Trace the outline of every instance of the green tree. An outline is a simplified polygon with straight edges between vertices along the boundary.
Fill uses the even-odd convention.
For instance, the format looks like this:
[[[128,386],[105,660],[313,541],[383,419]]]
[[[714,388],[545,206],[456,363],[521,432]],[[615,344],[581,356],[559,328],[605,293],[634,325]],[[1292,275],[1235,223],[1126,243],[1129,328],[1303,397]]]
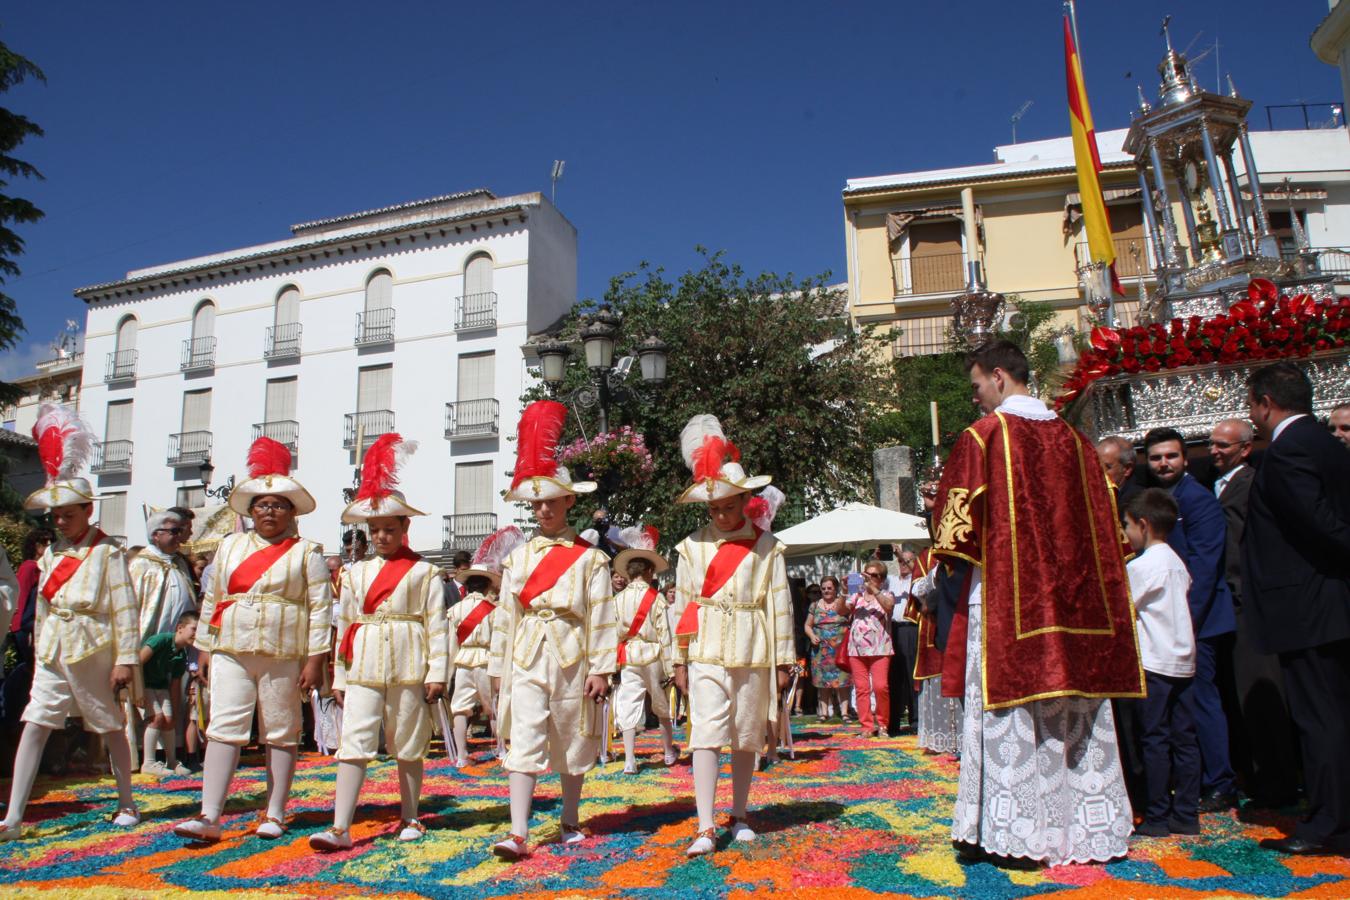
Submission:
[[[42,128],[26,117],[5,107],[0,107],[0,352],[12,349],[25,329],[18,314],[15,300],[1,287],[21,272],[15,260],[23,252],[24,241],[10,226],[14,224],[29,224],[41,220],[43,213],[30,201],[11,195],[10,182],[17,178],[41,179],[41,175],[34,166],[13,156],[13,151],[28,138],[43,135]],[[6,92],[30,77],[45,82],[45,76],[36,65],[0,42],[0,93]],[[14,385],[0,381],[0,405],[15,403],[21,395],[21,390]]]
[[[788,499],[774,526],[780,527],[844,501],[871,496],[871,449],[866,434],[870,418],[888,399],[890,376],[878,343],[885,337],[850,327],[845,293],[828,288],[824,277],[800,279],[768,273],[752,276],[701,248],[705,265],[672,281],[645,263],[636,271],[614,277],[602,301],[582,301],[562,324],[560,337],[576,348],[559,394],[571,406],[564,442],[597,433],[597,410],[576,403],[576,392],[591,380],[580,357],[579,327],[602,306],[623,317],[615,358],[635,353],[635,346],[654,333],[670,346],[666,383],[656,389],[642,384],[637,365],[610,405],[609,429],[629,424],[644,435],[656,468],[646,484],[611,484],[607,503],[615,518],[626,523],[640,520],[661,530],[666,548],[702,522],[699,506],[674,503],[691,478],[680,451],[679,432],[695,413],[714,413],[740,451],[747,472],[770,474]],[[582,497],[577,520],[594,510],[597,499]],[[526,401],[548,395],[542,385],[526,394]]]

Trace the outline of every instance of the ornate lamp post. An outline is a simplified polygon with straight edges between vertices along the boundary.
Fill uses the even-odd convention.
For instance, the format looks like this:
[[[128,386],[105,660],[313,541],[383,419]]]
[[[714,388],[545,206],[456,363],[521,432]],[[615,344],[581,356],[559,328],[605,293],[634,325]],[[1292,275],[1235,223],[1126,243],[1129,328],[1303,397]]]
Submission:
[[[200,463],[199,470],[204,496],[222,502],[226,502],[235,485],[235,479],[232,473],[227,482],[214,489],[209,487],[214,469],[212,462],[209,457]]]

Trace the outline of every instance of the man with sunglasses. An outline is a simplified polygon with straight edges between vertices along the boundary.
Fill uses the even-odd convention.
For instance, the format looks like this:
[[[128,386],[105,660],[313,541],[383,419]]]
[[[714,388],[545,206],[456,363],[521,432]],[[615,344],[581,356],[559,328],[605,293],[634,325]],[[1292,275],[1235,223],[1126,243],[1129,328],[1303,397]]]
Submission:
[[[174,631],[182,614],[197,609],[197,599],[191,583],[191,575],[178,552],[182,543],[185,524],[178,516],[167,510],[152,514],[147,523],[147,546],[129,565],[132,587],[136,594],[140,613],[140,637],[142,641],[155,634]]]
[[[259,838],[276,839],[285,833],[285,810],[295,769],[301,724],[300,700],[321,684],[331,644],[332,592],[320,544],[298,537],[294,520],[317,506],[311,495],[290,475],[291,455],[285,446],[264,436],[255,441],[248,454],[249,477],[233,489],[229,499],[230,509],[253,520],[253,530],[223,538],[214,559],[215,575],[203,605],[196,643],[201,674],[210,684],[209,742],[205,755],[201,814],[176,824],[176,835],[210,844],[221,840],[221,818],[242,747],[249,742],[252,719],[257,709],[261,741],[267,745],[268,805],[254,832]]]

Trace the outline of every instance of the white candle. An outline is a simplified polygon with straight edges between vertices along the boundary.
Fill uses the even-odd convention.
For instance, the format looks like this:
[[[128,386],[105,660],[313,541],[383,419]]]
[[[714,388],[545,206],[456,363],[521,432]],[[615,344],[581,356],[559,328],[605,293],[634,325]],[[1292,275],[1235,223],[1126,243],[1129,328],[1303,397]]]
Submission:
[[[932,444],[935,448],[940,445],[938,407],[938,403],[935,401],[930,401],[930,410],[931,428]]]

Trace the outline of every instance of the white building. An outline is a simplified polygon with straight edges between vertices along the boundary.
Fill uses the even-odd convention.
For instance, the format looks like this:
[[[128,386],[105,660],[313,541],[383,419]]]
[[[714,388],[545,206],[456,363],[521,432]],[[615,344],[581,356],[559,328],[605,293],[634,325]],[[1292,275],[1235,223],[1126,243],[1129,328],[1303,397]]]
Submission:
[[[141,506],[204,505],[202,462],[213,463],[212,487],[243,476],[248,445],[263,433],[292,447],[295,474],[315,497],[319,508],[301,522],[303,534],[337,548],[344,489],[352,487],[358,434],[366,446],[390,430],[422,445],[401,476],[411,502],[429,515],[414,520],[409,541],[415,549],[468,548],[517,514],[500,496],[514,462],[513,438],[521,393],[531,378],[524,353],[527,336],[558,320],[576,300],[576,230],[568,221],[538,192],[501,198],[478,189],[295,226],[288,239],[129,272],[125,279],[75,291],[87,303],[82,412],[102,438],[93,469],[101,501],[98,517],[104,530],[142,543]]]

